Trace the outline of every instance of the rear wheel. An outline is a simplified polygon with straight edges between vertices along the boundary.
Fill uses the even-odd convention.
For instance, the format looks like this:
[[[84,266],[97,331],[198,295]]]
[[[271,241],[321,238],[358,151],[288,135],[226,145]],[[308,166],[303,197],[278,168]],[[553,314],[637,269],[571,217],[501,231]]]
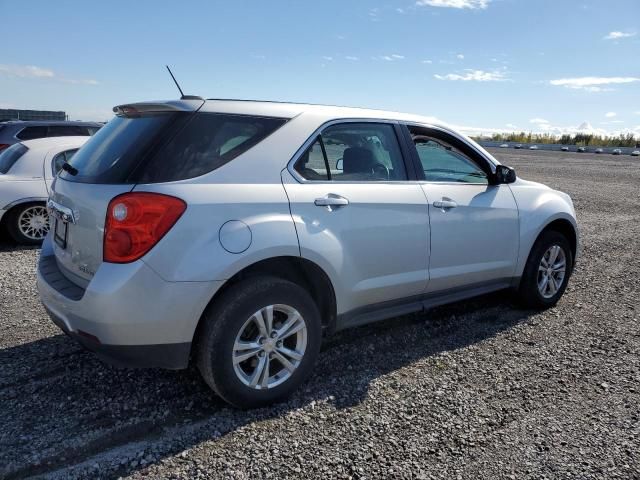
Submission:
[[[547,231],[542,233],[535,243],[528,258],[518,292],[518,296],[524,307],[542,309],[551,307],[556,304],[564,292],[573,269],[573,256],[569,243],[564,235],[555,231]]]
[[[296,284],[282,279],[266,277],[256,277],[241,282],[223,294],[205,314],[203,327],[198,340],[197,363],[202,376],[211,388],[229,403],[240,408],[251,408],[263,406],[283,399],[296,389],[310,374],[319,352],[321,340],[321,323],[318,309],[309,294]]]
[[[38,203],[29,203],[14,207],[8,214],[7,223],[8,232],[15,241],[21,244],[34,245],[41,243],[45,237],[49,229],[49,219],[47,210],[44,204]]]

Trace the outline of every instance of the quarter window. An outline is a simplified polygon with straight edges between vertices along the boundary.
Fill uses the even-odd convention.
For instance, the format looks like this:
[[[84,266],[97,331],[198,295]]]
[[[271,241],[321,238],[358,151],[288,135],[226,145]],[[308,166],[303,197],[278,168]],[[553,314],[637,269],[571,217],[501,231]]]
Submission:
[[[53,159],[52,164],[53,176],[56,176],[62,169],[63,164],[71,159],[78,149],[70,150],[58,153]]]
[[[391,124],[365,123],[343,123],[327,127],[306,152],[298,160],[294,168],[306,180],[326,180],[348,182],[379,181],[402,181],[408,179],[403,159],[394,128]]]

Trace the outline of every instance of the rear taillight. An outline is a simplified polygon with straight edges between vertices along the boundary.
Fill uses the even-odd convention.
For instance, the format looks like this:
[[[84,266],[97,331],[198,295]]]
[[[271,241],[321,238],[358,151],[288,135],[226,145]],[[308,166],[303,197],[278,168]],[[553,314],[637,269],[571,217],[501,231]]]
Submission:
[[[10,146],[9,144],[4,144],[0,143],[0,151],[1,151]]]
[[[143,192],[131,192],[114,197],[110,202],[107,211],[105,226],[103,256],[104,262],[119,263],[126,263],[134,261],[140,258],[145,254],[160,240],[177,221],[186,209],[186,203],[178,198],[162,194]]]

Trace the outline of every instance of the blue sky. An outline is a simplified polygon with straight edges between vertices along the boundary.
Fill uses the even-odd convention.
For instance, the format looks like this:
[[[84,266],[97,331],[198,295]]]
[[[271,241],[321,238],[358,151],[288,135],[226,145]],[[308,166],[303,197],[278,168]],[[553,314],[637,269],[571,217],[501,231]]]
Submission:
[[[108,120],[113,105],[134,101],[176,98],[177,92],[163,66],[170,63],[185,92],[210,97],[285,100],[358,106],[403,111],[432,116],[473,133],[478,130],[574,131],[580,126],[600,132],[640,131],[640,0],[437,0],[209,1],[34,1],[0,0],[4,44],[0,58],[0,107],[66,110],[73,119]]]

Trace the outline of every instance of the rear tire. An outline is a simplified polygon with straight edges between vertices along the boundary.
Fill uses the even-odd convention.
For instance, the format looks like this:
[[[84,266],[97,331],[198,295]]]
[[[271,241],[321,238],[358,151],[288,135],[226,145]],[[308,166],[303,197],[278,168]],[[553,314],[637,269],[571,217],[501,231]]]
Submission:
[[[322,329],[319,311],[310,295],[297,284],[274,277],[253,277],[245,280],[230,288],[205,311],[201,330],[199,334],[196,357],[198,367],[206,383],[221,397],[230,404],[243,409],[265,406],[286,398],[310,375],[320,350]]]
[[[41,203],[26,203],[15,207],[7,213],[6,225],[8,232],[17,243],[25,245],[39,245],[44,239],[49,229],[49,220],[47,211],[45,205]]]
[[[569,243],[565,236],[558,232],[549,230],[542,233],[536,241],[533,246],[526,264],[517,294],[519,302],[526,308],[539,309],[545,309],[554,306],[560,299],[566,288],[573,269],[573,254]]]

